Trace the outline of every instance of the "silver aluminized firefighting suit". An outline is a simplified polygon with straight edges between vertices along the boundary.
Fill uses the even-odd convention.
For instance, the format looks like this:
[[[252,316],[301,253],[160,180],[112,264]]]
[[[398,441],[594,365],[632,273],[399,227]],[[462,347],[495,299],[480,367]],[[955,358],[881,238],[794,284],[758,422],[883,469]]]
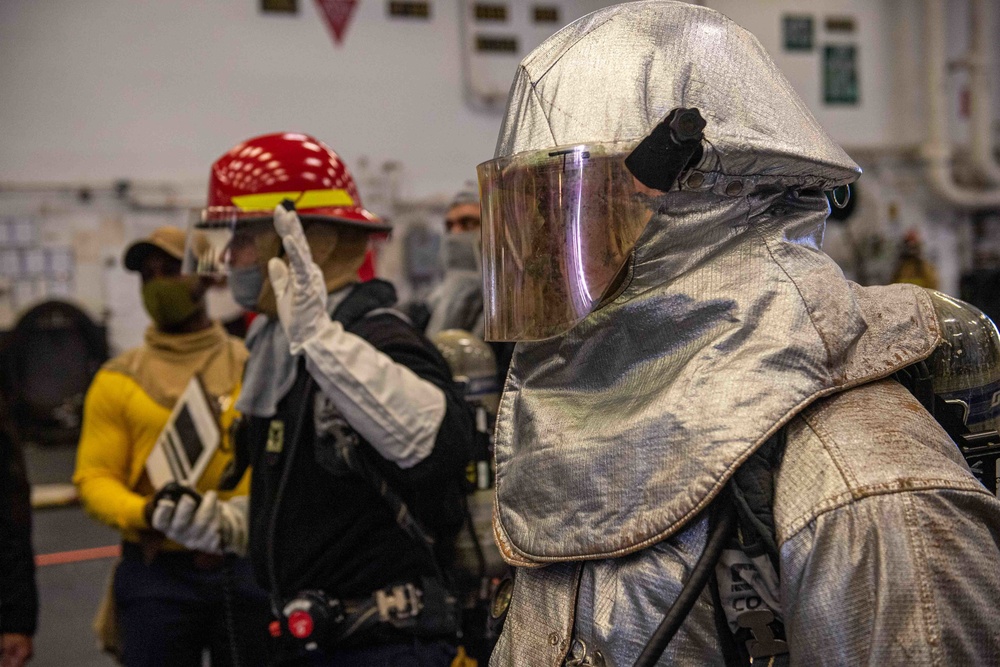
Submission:
[[[927,293],[913,286],[858,287],[820,249],[828,207],[821,191],[854,180],[860,170],[822,130],[753,36],[716,12],[680,2],[635,2],[595,12],[560,31],[521,61],[497,147],[497,158],[569,144],[641,139],[675,107],[697,107],[707,120],[704,157],[667,196],[671,205],[654,215],[633,249],[624,289],[562,336],[518,345],[503,397],[496,433],[497,489],[494,529],[505,559],[518,567],[510,611],[490,666],[631,665],[677,595],[706,541],[707,523],[698,517],[742,462],[776,430],[787,427],[787,447],[776,481],[774,512],[781,558],[780,600],[793,665],[1000,665],[1000,628],[995,611],[1000,595],[1000,504],[970,474],[953,442],[910,394],[886,376],[929,355],[940,341],[940,327]],[[660,660],[661,665],[722,665],[710,597],[706,590]]]

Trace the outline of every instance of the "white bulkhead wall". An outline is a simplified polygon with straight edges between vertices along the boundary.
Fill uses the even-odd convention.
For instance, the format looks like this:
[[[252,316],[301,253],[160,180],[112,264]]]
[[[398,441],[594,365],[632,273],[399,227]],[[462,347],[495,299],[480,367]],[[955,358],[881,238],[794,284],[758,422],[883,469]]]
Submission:
[[[754,33],[824,128],[849,151],[910,148],[919,145],[926,137],[926,49],[924,30],[924,3],[919,0],[704,0],[701,4],[722,12]],[[823,46],[856,44],[858,52],[859,101],[857,105],[825,104],[823,100]],[[969,45],[969,2],[965,0],[939,0],[946,6],[948,61],[956,64],[964,57]],[[782,18],[787,15],[813,17],[813,46],[810,51],[788,51],[783,45]],[[968,119],[960,113],[960,92],[968,77],[957,67],[948,77],[950,88],[949,110],[956,142],[967,141]],[[851,19],[856,27],[853,32],[831,31],[825,27],[826,19]],[[993,72],[993,109],[1000,109],[1000,76]],[[989,46],[994,63],[1000,63],[1000,42],[993,40]],[[996,7],[990,18],[995,25],[994,35],[1000,28],[1000,7]]]
[[[131,0],[92,0],[69,3],[5,0],[0,5],[0,116],[5,130],[0,134],[0,181],[62,181],[74,179],[204,180],[211,161],[238,141],[252,135],[288,129],[309,132],[329,142],[351,166],[364,154],[376,165],[390,159],[404,164],[408,174],[407,190],[417,194],[449,192],[474,175],[474,165],[493,156],[500,116],[471,109],[464,100],[460,9],[468,4],[452,0],[430,0],[430,19],[388,17],[389,1],[358,1],[342,44],[336,45],[313,0],[298,0],[298,15],[261,14],[258,0],[139,2]],[[482,24],[484,33],[506,35],[516,26],[520,53],[502,58],[508,87],[518,60],[551,31],[586,12],[591,5],[574,0],[548,0],[538,3],[560,7],[560,22],[546,29],[535,26],[525,18],[534,3],[506,2],[512,18],[505,24]]]
[[[0,4],[0,184],[109,184],[118,179],[132,180],[148,206],[139,211],[99,192],[86,204],[64,194],[11,194],[0,188],[0,215],[31,215],[42,228],[38,238],[77,245],[76,296],[94,316],[107,312],[116,348],[138,342],[144,322],[135,281],[121,279],[120,254],[129,240],[159,224],[184,222],[184,212],[156,207],[200,203],[210,162],[239,139],[284,128],[308,131],[329,142],[356,172],[365,202],[379,213],[394,214],[401,225],[393,242],[397,244],[413,220],[437,226],[442,204],[473,175],[476,163],[491,158],[501,116],[467,102],[468,31],[517,36],[518,54],[498,55],[484,85],[502,90],[523,53],[543,39],[546,31],[523,16],[536,2],[506,1],[512,19],[506,24],[487,25],[461,19],[472,3],[465,0],[431,0],[430,20],[389,18],[387,0],[359,1],[342,45],[336,45],[312,0],[299,0],[298,16],[262,15],[257,0],[146,2],[103,0],[73,3],[3,0]],[[754,32],[824,126],[866,168],[861,187],[867,194],[852,226],[884,237],[862,272],[871,282],[886,278],[896,237],[911,227],[923,232],[932,258],[938,261],[946,291],[956,293],[965,213],[933,197],[921,177],[917,150],[927,131],[922,3],[915,0],[702,0]],[[822,49],[826,44],[857,44],[859,87],[858,106],[826,105],[822,99]],[[786,14],[814,16],[813,50],[804,53],[784,51],[781,18]],[[966,0],[941,0],[947,3],[949,60],[960,59],[968,45]],[[964,73],[950,74],[949,113],[956,144],[968,141],[968,123],[958,111]],[[560,10],[560,25],[610,3],[598,0],[548,0]],[[853,250],[841,252],[844,230],[831,225],[829,249],[852,276],[861,277],[852,263]],[[384,250],[381,271],[398,280],[405,278],[403,253],[396,247]],[[851,17],[854,33],[831,33],[824,28],[827,17]],[[383,164],[392,162],[392,197],[385,196]],[[0,303],[0,326],[10,324]],[[1000,97],[994,84],[994,109],[1000,110]]]

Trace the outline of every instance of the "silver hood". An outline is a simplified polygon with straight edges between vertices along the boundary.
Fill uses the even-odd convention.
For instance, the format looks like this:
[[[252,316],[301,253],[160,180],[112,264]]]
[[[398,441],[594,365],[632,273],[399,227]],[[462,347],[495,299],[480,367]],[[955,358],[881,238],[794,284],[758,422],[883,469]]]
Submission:
[[[678,531],[711,500],[735,469],[764,440],[816,398],[887,375],[930,354],[940,337],[929,296],[911,285],[864,289],[846,281],[838,267],[819,250],[828,206],[819,189],[854,180],[859,169],[821,129],[751,35],[714,11],[675,2],[636,2],[596,12],[560,31],[525,59],[515,81],[497,151],[501,155],[577,142],[641,138],[675,106],[697,106],[709,122],[705,132],[711,144],[702,163],[704,182],[668,194],[669,204],[653,217],[634,249],[628,282],[619,295],[560,338],[517,346],[498,416],[496,538],[506,559],[515,565],[613,557],[637,551]]]
[[[753,35],[714,10],[682,2],[650,1],[618,5],[589,14],[556,33],[522,60],[512,86],[494,157],[576,143],[641,140],[676,107],[698,107],[707,122],[705,133],[708,145],[701,166],[709,184],[726,175],[754,181],[759,177],[780,178],[800,187],[829,188],[856,180],[861,170],[823,130]]]

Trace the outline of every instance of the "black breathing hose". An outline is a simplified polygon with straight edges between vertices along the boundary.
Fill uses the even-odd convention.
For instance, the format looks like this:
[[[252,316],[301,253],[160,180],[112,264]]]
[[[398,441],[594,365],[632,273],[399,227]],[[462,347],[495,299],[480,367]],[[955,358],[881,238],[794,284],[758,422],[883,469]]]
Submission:
[[[633,667],[653,667],[657,662],[689,613],[709,580],[719,559],[722,550],[732,534],[736,521],[736,508],[729,495],[728,491],[724,491],[716,501],[717,509],[716,523],[708,536],[704,550],[695,565],[688,580],[636,661]]]
[[[481,583],[486,576],[486,561],[484,552],[480,543],[468,502],[468,497],[463,495],[462,500],[463,509],[466,525],[472,541],[477,563],[477,572]]]
[[[285,458],[268,525],[268,529],[266,537],[266,558],[268,575],[271,588],[271,602],[272,612],[275,618],[281,618],[283,600],[280,589],[277,574],[275,558],[275,543],[278,519],[280,508],[294,462],[298,441],[302,434],[302,430],[309,403],[308,397],[312,396],[311,388],[314,381],[310,375],[307,381],[309,389],[306,393],[307,399],[302,401],[296,420],[294,436],[289,443],[288,449],[283,452]],[[304,368],[300,368],[299,373],[304,372]]]

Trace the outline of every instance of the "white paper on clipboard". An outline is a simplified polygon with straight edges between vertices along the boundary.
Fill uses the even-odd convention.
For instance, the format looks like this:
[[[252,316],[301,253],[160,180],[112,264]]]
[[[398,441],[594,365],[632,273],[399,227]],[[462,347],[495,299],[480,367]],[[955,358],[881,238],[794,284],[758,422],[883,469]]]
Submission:
[[[159,489],[173,481],[194,488],[220,445],[220,429],[216,415],[198,378],[194,376],[178,400],[145,465],[147,473],[154,488]]]

